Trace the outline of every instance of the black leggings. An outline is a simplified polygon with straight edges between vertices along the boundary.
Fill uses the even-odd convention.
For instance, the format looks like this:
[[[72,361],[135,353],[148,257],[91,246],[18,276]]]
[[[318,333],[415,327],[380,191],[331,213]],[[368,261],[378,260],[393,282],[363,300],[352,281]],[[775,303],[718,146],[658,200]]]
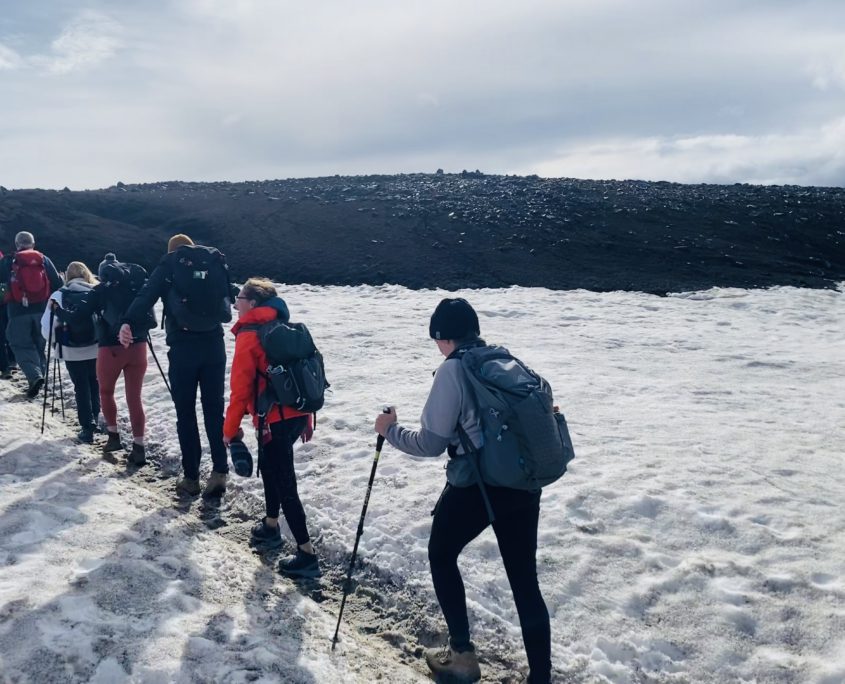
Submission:
[[[259,464],[264,489],[266,512],[267,517],[278,518],[280,509],[298,545],[303,545],[309,541],[305,512],[298,494],[294,463],[293,445],[305,428],[307,417],[302,416],[276,422],[270,425],[271,439],[263,448],[263,455]]]
[[[65,365],[73,383],[79,423],[83,429],[88,428],[95,429],[100,408],[99,386],[96,373],[96,359],[73,361],[66,361]]]
[[[540,493],[488,486],[487,491],[496,518],[493,527],[520,620],[522,634],[533,682],[549,682],[551,671],[549,614],[539,588],[536,571],[536,556]],[[479,487],[475,485],[463,488],[447,485],[435,509],[428,551],[434,588],[448,626],[452,648],[459,651],[471,648],[464,586],[457,563],[460,551],[490,525]]]

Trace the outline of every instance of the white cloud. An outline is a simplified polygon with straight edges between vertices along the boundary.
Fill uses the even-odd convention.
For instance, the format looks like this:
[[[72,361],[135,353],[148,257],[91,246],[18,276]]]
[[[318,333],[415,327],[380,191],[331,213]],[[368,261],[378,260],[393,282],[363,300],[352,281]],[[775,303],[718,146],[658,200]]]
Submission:
[[[116,53],[121,44],[120,40],[121,26],[108,16],[90,10],[83,12],[74,18],[51,44],[51,54],[34,56],[31,61],[50,73],[59,75],[95,66],[105,61]]]
[[[13,70],[18,68],[22,65],[23,61],[18,53],[6,46],[0,43],[0,71],[7,70]]]
[[[535,173],[548,177],[571,177],[601,179],[665,180],[694,183],[701,182],[723,183],[845,185],[845,118],[838,118],[818,128],[761,135],[707,135],[672,138],[651,137],[612,140],[571,146],[547,160],[521,169],[525,173]]]

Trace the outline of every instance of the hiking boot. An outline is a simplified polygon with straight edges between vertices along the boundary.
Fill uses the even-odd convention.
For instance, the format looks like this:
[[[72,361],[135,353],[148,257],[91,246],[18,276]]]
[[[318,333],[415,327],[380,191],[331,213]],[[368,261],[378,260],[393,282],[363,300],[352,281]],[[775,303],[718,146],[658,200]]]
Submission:
[[[102,449],[103,453],[108,453],[122,449],[123,447],[120,440],[120,436],[118,432],[107,432],[108,437],[106,442]]]
[[[479,680],[481,676],[478,658],[474,650],[458,652],[448,646],[444,649],[428,649],[425,654],[427,664],[438,682],[474,682]]]
[[[521,680],[520,684],[551,684],[551,680],[550,675],[543,677],[535,676],[530,672]]]
[[[133,465],[138,466],[142,466],[146,464],[145,451],[145,446],[134,441],[128,457],[128,462]]]
[[[320,576],[321,572],[316,554],[310,554],[298,548],[295,555],[281,561],[279,565],[279,572],[288,577],[301,578],[312,578]]]
[[[82,428],[77,434],[77,439],[82,443],[89,444],[93,444],[93,432],[92,428]]]
[[[26,394],[28,398],[33,399],[38,395],[44,384],[44,378],[38,378],[31,384],[30,384]]]
[[[251,531],[251,545],[265,549],[279,548],[283,542],[279,525],[272,527],[266,523],[266,518],[265,518],[255,525]]]
[[[205,487],[202,493],[202,497],[214,497],[221,496],[226,490],[227,474],[214,471],[212,471],[209,477]]]
[[[195,496],[199,494],[201,490],[199,480],[186,477],[183,477],[177,482],[176,487],[177,493],[186,495]]]

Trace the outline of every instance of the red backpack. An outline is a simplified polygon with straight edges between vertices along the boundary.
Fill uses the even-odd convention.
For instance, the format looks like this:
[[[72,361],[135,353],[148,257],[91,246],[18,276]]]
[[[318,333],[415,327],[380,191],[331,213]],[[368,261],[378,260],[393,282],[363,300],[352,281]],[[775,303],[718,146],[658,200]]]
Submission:
[[[10,282],[10,301],[18,302],[26,306],[47,301],[50,295],[50,285],[44,264],[44,254],[32,249],[18,251],[12,259]]]

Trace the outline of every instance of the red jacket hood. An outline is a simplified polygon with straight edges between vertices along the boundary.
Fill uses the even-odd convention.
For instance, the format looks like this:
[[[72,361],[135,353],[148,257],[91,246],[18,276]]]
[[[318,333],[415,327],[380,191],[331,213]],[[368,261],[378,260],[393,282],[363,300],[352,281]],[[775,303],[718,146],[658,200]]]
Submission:
[[[278,311],[272,307],[266,306],[257,306],[239,317],[231,329],[231,332],[236,335],[243,326],[252,325],[262,325],[276,319],[278,315]]]

